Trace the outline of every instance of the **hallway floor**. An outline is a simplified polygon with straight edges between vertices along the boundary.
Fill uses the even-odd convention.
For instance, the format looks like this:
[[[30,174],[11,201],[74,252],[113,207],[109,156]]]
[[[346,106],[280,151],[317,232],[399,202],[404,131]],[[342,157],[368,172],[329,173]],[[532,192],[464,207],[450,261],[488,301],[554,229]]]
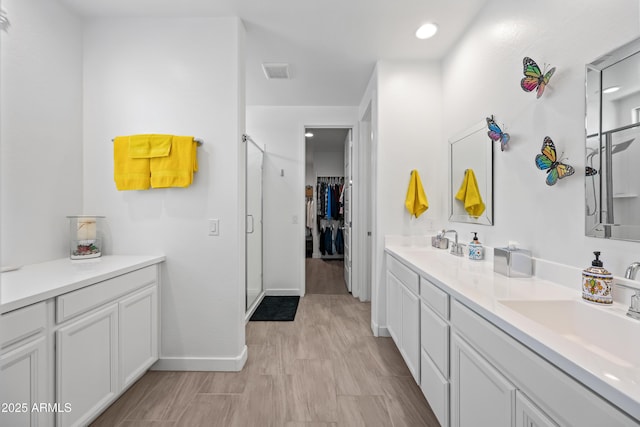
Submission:
[[[344,262],[342,259],[330,260],[325,260],[317,258],[305,258],[305,276],[306,294],[320,294],[347,295],[348,293],[344,278]]]
[[[246,332],[249,359],[241,372],[171,372],[149,371],[95,421],[91,426],[148,427],[218,426],[223,427],[277,426],[288,427],[308,426],[389,427],[439,426],[419,388],[411,376],[391,338],[374,338],[370,328],[370,303],[362,303],[343,291],[340,295],[324,294],[308,294],[301,299],[295,322],[248,322]]]

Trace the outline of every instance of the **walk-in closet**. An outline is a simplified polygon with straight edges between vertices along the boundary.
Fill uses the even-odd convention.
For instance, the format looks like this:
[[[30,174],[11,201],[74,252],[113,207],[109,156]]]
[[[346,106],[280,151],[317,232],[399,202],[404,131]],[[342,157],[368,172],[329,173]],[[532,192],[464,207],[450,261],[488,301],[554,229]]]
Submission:
[[[312,281],[318,284],[308,291],[320,293],[329,292],[329,288],[336,288],[335,279],[323,289],[322,281],[318,282],[314,279],[326,275],[336,277],[335,271],[340,271],[338,286],[349,292],[350,274],[350,230],[351,224],[350,211],[351,171],[350,167],[351,149],[351,130],[347,128],[307,128],[305,132],[306,150],[306,180],[305,195],[306,229],[305,237],[306,265],[307,272],[306,277],[307,285]]]

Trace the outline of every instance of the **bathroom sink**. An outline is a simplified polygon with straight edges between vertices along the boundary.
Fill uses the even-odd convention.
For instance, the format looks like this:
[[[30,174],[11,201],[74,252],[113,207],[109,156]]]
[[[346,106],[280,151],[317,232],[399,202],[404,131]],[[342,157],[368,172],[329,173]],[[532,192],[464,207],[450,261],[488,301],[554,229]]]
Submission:
[[[572,300],[500,300],[499,303],[542,326],[551,332],[579,345],[590,352],[610,362],[623,367],[633,367],[640,358],[640,345],[637,338],[640,334],[640,322],[610,311],[611,307],[596,307],[587,302]]]

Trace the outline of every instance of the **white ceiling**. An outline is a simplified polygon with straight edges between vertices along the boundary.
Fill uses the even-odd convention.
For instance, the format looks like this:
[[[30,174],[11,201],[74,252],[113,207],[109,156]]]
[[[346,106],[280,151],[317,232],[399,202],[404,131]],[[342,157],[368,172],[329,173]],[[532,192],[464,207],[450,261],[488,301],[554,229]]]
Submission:
[[[246,92],[248,105],[311,105],[354,106],[359,104],[376,61],[380,59],[396,60],[441,59],[460,37],[486,0],[220,0],[60,0],[84,17],[121,17],[126,16],[149,17],[178,17],[203,16],[218,17],[239,16],[246,27]],[[266,80],[261,67],[262,62],[289,62],[292,78],[288,80]],[[429,21],[438,23],[440,30],[431,40],[418,40],[413,33],[423,23]]]
[[[346,128],[306,128],[305,131],[313,133],[313,137],[309,137],[305,138],[307,145],[307,151],[316,152],[343,152],[344,150],[346,138],[350,130]]]

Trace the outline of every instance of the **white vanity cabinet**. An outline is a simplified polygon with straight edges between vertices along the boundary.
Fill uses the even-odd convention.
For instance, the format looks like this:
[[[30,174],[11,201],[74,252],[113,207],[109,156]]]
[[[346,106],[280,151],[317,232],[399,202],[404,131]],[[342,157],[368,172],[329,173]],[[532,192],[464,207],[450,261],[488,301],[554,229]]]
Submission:
[[[70,406],[70,412],[62,411],[57,414],[57,426],[86,425],[93,415],[103,410],[118,392],[117,370],[118,344],[117,336],[118,318],[117,304],[111,304],[105,308],[100,309],[75,321],[70,321],[56,332],[56,349],[57,401]]]
[[[516,391],[515,416],[515,427],[558,427],[558,425],[554,422],[541,410],[520,391]]]
[[[513,425],[512,418],[516,392],[516,387],[507,380],[459,335],[454,332],[451,345],[452,367],[451,382],[452,386],[451,407],[451,425],[455,427],[473,427],[478,426],[509,427]]]
[[[454,258],[443,266],[437,264],[442,260],[425,249],[425,254],[416,255],[416,251],[407,251],[406,259],[401,248],[387,251],[387,327],[408,366],[442,427],[508,426],[513,427],[603,426],[612,427],[640,426],[633,412],[624,412],[614,398],[625,404],[624,396],[606,396],[580,378],[581,372],[562,370],[554,362],[553,348],[547,342],[531,342],[526,330],[519,329],[504,318],[496,308],[496,297],[490,292],[507,284],[502,277],[492,278],[493,273],[479,264],[468,270],[462,269],[451,275],[451,268],[457,268],[466,261]],[[412,350],[417,343],[420,361],[417,367]]]
[[[0,384],[0,426],[53,426],[53,416],[52,412],[33,410],[38,409],[41,402],[53,402],[53,398],[50,385],[52,377],[49,361],[52,356],[53,347],[47,331],[47,317],[49,310],[46,302],[40,302],[2,315],[1,322]]]
[[[420,322],[421,363],[420,367],[421,375],[420,385],[423,393],[428,401],[441,426],[445,427],[449,426],[449,375],[449,342],[450,338],[449,313],[449,295],[422,276],[420,282],[421,299]]]
[[[387,314],[388,318],[387,327],[412,375],[418,384],[420,383],[420,318],[419,275],[388,254],[387,256]]]
[[[158,359],[158,299],[157,266],[150,266],[56,297],[56,316],[60,326],[56,332],[56,401],[70,404],[71,411],[62,411],[57,414],[57,427],[86,425],[110,404],[123,391],[148,369]]]
[[[609,427],[638,426],[637,422],[581,384],[496,327],[488,321],[455,299],[451,304],[452,347],[451,409],[453,426],[501,425],[534,427],[561,426],[605,426]]]
[[[127,388],[145,372],[158,358],[158,351],[159,347],[158,338],[158,286],[151,286],[133,294],[119,302],[119,326],[118,330],[119,342],[119,359],[120,373],[119,380],[122,388]]]

